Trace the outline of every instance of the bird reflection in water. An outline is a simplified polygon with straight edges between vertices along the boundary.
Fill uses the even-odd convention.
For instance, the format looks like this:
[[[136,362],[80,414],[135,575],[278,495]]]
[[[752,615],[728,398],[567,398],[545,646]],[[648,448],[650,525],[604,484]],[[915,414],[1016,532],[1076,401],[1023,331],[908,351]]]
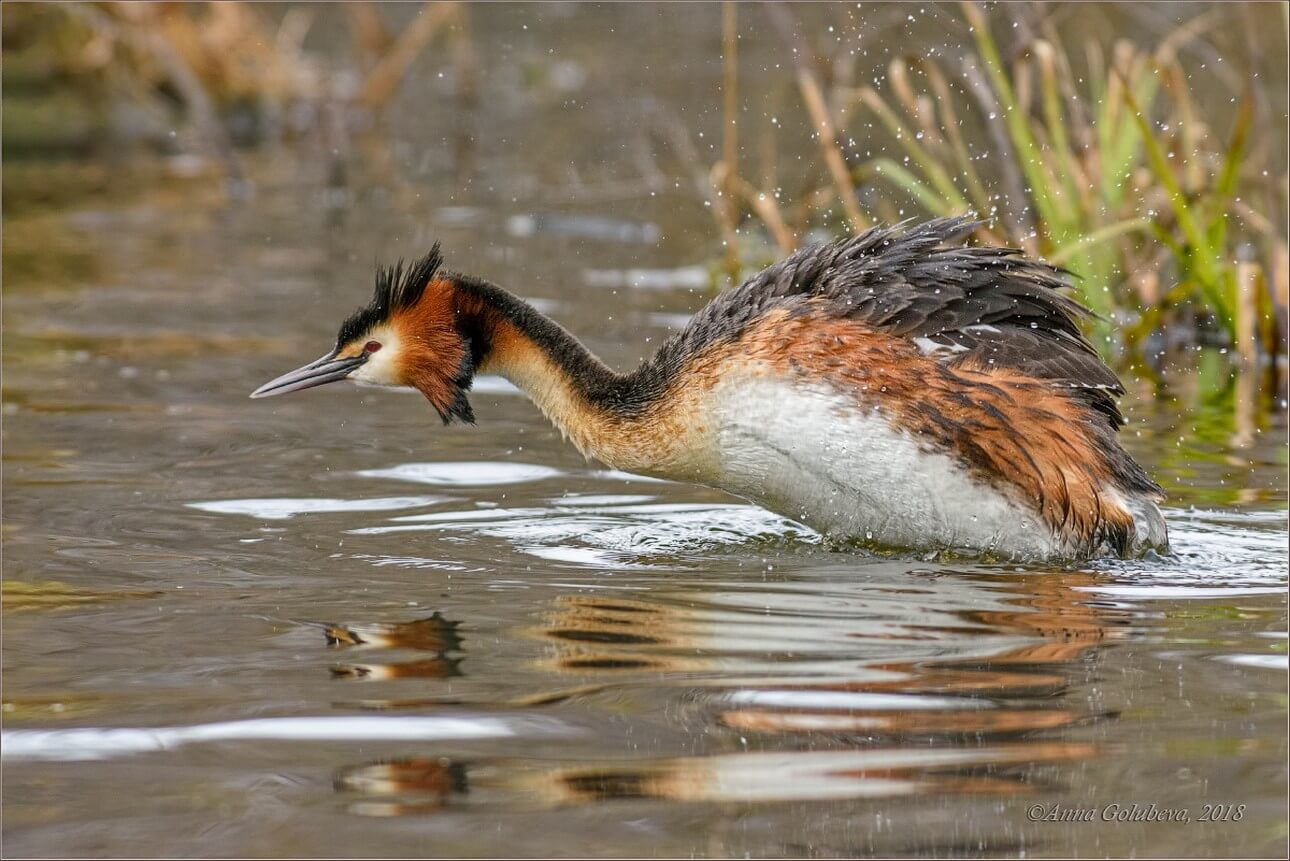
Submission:
[[[335,664],[330,670],[337,678],[378,680],[406,678],[441,679],[460,675],[459,665],[462,659],[452,654],[461,650],[461,639],[457,631],[459,623],[446,619],[436,612],[431,616],[400,623],[380,624],[328,625],[324,631],[328,645],[337,648],[404,650],[430,653],[430,657],[423,657],[413,660],[387,663]]]
[[[1066,740],[1064,731],[1110,717],[1066,692],[1095,672],[1099,646],[1132,635],[1128,615],[1081,590],[1098,579],[1084,572],[1003,573],[977,571],[938,577],[933,587],[886,588],[854,584],[831,589],[784,583],[732,592],[663,590],[627,598],[584,593],[559,597],[543,625],[523,632],[548,646],[537,668],[572,684],[493,706],[524,707],[600,693],[612,688],[684,692],[676,715],[688,737],[703,736],[714,748],[710,755],[589,761],[409,758],[342,769],[336,788],[356,795],[351,809],[359,813],[389,815],[428,812],[453,804],[540,807],[636,798],[697,802],[743,802],[883,798],[918,794],[1003,795],[1040,791],[1032,765],[1091,758],[1098,752],[1092,743]],[[434,700],[368,703],[376,707],[425,706]]]

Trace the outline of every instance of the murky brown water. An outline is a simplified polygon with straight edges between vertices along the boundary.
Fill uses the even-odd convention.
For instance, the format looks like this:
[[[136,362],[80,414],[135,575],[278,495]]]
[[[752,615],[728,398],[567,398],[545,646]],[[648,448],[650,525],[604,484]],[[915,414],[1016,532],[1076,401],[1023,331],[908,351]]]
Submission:
[[[603,51],[570,52],[562,76],[586,72],[575,92],[485,108],[469,181],[439,125],[404,114],[387,144],[355,156],[355,195],[334,208],[316,152],[264,151],[248,158],[256,196],[231,205],[210,180],[168,178],[160,161],[6,168],[7,186],[102,188],[65,204],[6,215],[4,333],[4,836],[7,855],[429,855],[1284,854],[1286,850],[1286,455],[1284,414],[1266,419],[1248,447],[1232,447],[1234,388],[1225,358],[1209,355],[1174,377],[1158,399],[1136,384],[1127,442],[1169,491],[1175,558],[1068,568],[926,563],[828,551],[804,528],[715,492],[618,474],[582,460],[525,400],[498,379],[476,384],[477,428],[443,428],[418,396],[338,387],[262,403],[245,398],[258,383],[323,351],[342,316],[367,296],[374,261],[415,254],[439,237],[454,268],[480,273],[533,298],[617,367],[634,363],[707,298],[686,269],[632,288],[624,269],[701,263],[709,247],[706,217],[678,191],[608,193],[634,157],[613,141],[629,138],[641,89],[679,106],[704,103],[719,65],[605,76]],[[501,23],[499,68],[555,68],[515,21]],[[1034,822],[1027,812],[1134,817],[1133,807],[1188,811],[1191,822]],[[655,38],[667,29],[636,12],[625,22]],[[585,192],[567,191],[570,165],[588,173]]]

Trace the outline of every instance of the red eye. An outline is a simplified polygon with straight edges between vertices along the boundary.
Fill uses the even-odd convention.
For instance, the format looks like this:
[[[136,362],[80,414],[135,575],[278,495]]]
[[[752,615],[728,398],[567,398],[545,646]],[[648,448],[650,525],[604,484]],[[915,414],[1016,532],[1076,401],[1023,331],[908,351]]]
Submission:
[[[364,352],[369,353],[373,353],[381,349],[381,344],[376,341],[368,341],[364,347]]]

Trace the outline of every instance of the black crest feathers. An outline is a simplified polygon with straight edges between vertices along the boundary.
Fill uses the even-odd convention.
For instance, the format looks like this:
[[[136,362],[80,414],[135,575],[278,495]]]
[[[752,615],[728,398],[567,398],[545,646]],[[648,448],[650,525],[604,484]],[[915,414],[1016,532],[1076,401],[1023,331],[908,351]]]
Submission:
[[[368,305],[358,309],[341,325],[337,338],[337,348],[363,336],[375,326],[386,321],[393,312],[407,309],[416,305],[422,296],[428,283],[436,276],[442,264],[440,245],[437,241],[427,254],[406,266],[402,259],[392,266],[377,266],[373,299]]]

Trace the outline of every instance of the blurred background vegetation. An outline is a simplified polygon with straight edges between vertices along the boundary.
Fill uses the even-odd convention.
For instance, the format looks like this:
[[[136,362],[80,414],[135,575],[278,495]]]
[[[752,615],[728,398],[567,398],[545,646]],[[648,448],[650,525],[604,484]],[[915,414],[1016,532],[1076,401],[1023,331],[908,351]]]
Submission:
[[[725,3],[711,41],[720,76],[710,91],[711,114],[697,119],[644,99],[635,138],[622,144],[640,150],[637,174],[600,183],[621,201],[679,188],[706,225],[712,282],[735,281],[803,243],[899,219],[974,212],[984,219],[977,239],[1019,247],[1069,269],[1081,298],[1101,315],[1094,334],[1110,359],[1151,372],[1169,352],[1209,346],[1230,352],[1264,392],[1284,392],[1289,264],[1287,248],[1286,4],[1043,4],[934,4],[928,7]],[[102,163],[136,150],[166,153],[170,171],[216,174],[232,199],[254,193],[245,154],[267,146],[296,146],[327,155],[326,186],[345,193],[359,152],[368,174],[392,159],[384,140],[410,69],[428,66],[447,83],[439,101],[458,174],[468,175],[481,93],[489,90],[490,44],[471,24],[485,9],[460,4],[311,6],[228,3],[6,4],[3,16],[5,162],[64,160],[59,171],[5,171],[5,215],[81,194],[112,172],[67,170],[72,161]],[[512,87],[569,94],[579,87],[577,65],[533,64]],[[6,267],[39,267],[38,255],[23,256],[21,224],[6,246]],[[312,35],[320,17],[333,21],[329,41]]]

